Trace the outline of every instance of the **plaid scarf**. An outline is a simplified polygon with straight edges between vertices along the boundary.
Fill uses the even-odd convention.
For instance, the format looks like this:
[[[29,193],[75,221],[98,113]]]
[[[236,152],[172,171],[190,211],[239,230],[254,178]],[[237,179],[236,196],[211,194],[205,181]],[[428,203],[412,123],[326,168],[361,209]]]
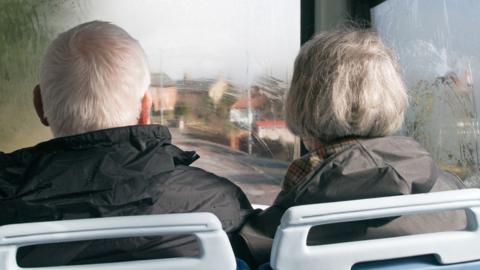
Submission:
[[[320,144],[315,146],[313,151],[293,161],[289,166],[283,181],[282,184],[282,191],[288,192],[298,185],[304,181],[306,176],[315,168],[319,165],[326,159],[331,156],[335,154],[343,151],[352,145],[356,143],[356,139],[346,139],[328,145],[322,146]]]

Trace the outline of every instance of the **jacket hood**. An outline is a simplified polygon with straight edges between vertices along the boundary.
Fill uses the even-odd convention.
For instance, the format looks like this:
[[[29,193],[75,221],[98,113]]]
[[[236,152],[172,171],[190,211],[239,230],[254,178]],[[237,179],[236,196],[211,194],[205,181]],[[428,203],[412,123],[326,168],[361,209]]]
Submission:
[[[306,181],[295,189],[292,197],[294,205],[312,203],[328,202],[377,197],[421,193],[429,192],[437,180],[439,171],[429,153],[414,140],[406,137],[383,137],[372,139],[360,139],[350,147],[329,157],[309,174]]]
[[[159,125],[132,125],[134,126],[119,127],[94,131],[81,134],[56,138],[39,144],[34,147],[37,151],[54,151],[59,149],[64,150],[79,150],[94,147],[109,146],[117,144],[129,144],[141,151],[147,148],[149,142],[155,142],[155,144],[167,145],[171,144],[171,135],[167,127]]]
[[[129,177],[147,179],[174,170],[177,165],[189,165],[200,157],[194,151],[184,151],[171,144],[171,136],[168,128],[158,125],[138,125],[96,131],[70,136],[56,138],[39,144],[33,147],[18,150],[10,154],[0,154],[0,199],[11,199],[20,197],[27,199],[30,193],[37,199],[42,198],[43,190],[45,190],[45,198],[55,195],[56,191],[60,194],[75,194],[79,192],[111,189],[112,185],[128,181]],[[118,172],[117,177],[109,172]],[[82,181],[72,181],[76,179],[82,179]],[[66,179],[70,179],[69,183],[66,183]]]
[[[251,210],[250,204],[241,190],[226,179],[188,165],[200,157],[192,151],[183,151],[170,143],[171,137],[167,128],[159,125],[132,126],[96,131],[78,135],[58,138],[42,143],[34,147],[19,150],[10,154],[0,154],[0,213],[0,224],[18,223],[35,221],[146,214],[157,214],[181,212],[212,212],[218,216],[227,232],[237,230]]]

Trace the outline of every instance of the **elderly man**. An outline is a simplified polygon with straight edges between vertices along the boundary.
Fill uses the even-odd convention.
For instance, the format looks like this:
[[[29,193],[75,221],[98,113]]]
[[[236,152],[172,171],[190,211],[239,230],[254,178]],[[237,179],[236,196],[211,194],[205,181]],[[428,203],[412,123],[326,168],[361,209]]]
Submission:
[[[51,128],[55,138],[33,147],[19,150],[10,154],[0,153],[0,225],[16,223],[65,219],[188,212],[212,212],[218,217],[233,240],[245,217],[251,212],[251,207],[243,192],[228,180],[189,165],[199,157],[193,152],[185,152],[171,144],[170,134],[166,126],[148,125],[151,100],[148,92],[150,77],[144,53],[138,42],[122,29],[110,23],[95,21],[80,25],[59,35],[49,47],[41,63],[40,85],[34,88],[34,104],[41,122]],[[54,265],[193,255],[197,253],[195,238],[183,236],[157,238],[136,238],[50,245],[42,247],[30,247],[20,250],[19,257],[21,266]]]

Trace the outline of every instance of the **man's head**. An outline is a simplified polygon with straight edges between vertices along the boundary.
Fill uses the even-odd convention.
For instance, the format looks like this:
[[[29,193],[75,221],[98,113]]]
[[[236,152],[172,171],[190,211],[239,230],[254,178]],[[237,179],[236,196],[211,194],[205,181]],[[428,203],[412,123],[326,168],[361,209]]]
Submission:
[[[34,89],[34,103],[42,123],[50,126],[55,137],[67,136],[96,130],[123,126],[148,123],[151,102],[148,90],[150,83],[150,76],[144,52],[138,42],[120,27],[106,22],[94,21],[77,26],[59,35],[48,48],[43,58],[40,69],[40,85]]]

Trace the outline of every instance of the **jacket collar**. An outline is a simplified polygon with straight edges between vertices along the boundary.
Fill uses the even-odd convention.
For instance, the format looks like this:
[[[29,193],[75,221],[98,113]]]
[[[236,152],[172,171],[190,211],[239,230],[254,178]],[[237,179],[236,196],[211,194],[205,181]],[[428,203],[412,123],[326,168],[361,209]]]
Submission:
[[[350,138],[344,138],[346,139],[337,140],[334,142],[324,145],[319,144],[311,151],[307,154],[293,161],[289,166],[281,185],[282,185],[282,190],[288,192],[296,186],[305,180],[307,175],[318,166],[324,162],[327,158],[331,156],[341,152],[349,148],[354,144],[358,142],[354,139]]]
[[[152,140],[160,141],[164,144],[171,144],[171,135],[167,127],[159,125],[135,125],[94,131],[76,135],[56,138],[39,144],[34,148],[42,151],[66,149],[82,149],[100,146],[106,146],[129,142],[140,148],[143,148],[143,144],[147,141]]]

